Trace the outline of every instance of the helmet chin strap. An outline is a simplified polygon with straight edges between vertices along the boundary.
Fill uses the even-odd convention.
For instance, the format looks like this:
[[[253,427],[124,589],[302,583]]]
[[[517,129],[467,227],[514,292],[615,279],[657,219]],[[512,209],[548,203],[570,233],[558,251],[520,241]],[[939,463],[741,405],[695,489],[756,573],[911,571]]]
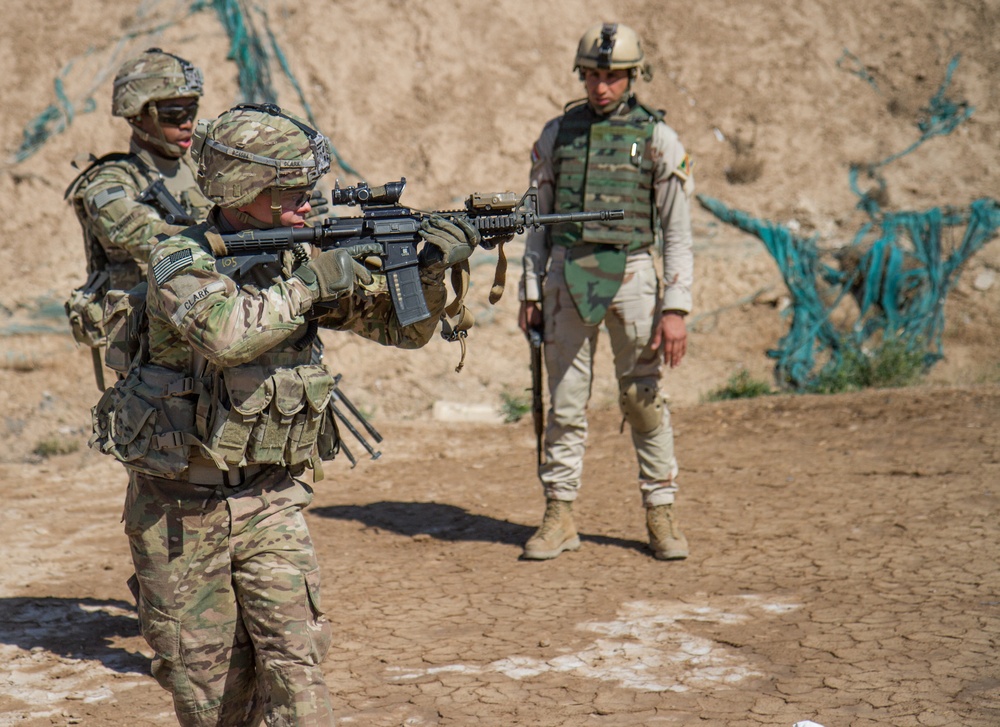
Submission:
[[[136,136],[154,147],[165,155],[171,158],[179,158],[183,155],[184,151],[178,144],[172,144],[167,141],[158,117],[158,111],[155,103],[148,103],[146,109],[153,121],[153,124],[157,132],[157,137],[154,137],[141,129],[136,120],[130,119],[129,121],[133,128],[133,132]]]
[[[281,193],[277,186],[273,186],[270,188],[271,196],[271,203],[272,223],[274,227],[281,227],[281,222],[282,207],[281,200]]]
[[[272,229],[282,226],[281,221],[282,208],[281,201],[281,192],[275,185],[270,188],[271,203],[270,208],[272,217],[271,224],[266,223],[248,214],[240,209],[233,210],[234,216],[242,222],[256,229]]]

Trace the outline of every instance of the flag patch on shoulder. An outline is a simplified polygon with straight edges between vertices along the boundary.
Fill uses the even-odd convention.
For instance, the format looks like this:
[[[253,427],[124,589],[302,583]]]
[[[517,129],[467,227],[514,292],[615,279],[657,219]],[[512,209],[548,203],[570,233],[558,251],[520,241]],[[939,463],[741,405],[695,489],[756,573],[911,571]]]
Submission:
[[[193,259],[192,251],[188,249],[173,252],[162,259],[153,266],[151,271],[153,279],[157,284],[161,284],[167,281],[180,270],[190,266]]]

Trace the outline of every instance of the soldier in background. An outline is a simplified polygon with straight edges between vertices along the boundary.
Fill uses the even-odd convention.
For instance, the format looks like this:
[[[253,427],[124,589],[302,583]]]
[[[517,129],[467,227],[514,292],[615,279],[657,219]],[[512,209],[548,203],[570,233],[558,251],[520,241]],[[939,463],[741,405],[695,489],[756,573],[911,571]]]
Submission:
[[[76,340],[96,349],[104,343],[103,301],[109,290],[127,290],[145,280],[145,271],[154,235],[176,233],[188,225],[204,219],[212,205],[199,189],[188,152],[203,86],[202,72],[186,60],[154,47],[123,63],[113,82],[112,115],[125,118],[131,127],[129,152],[89,158],[90,164],[71,184],[66,192],[83,230],[88,274],[87,283],[73,293],[66,306]]]
[[[383,274],[372,274],[344,249],[319,252],[307,244],[240,270],[217,264],[226,251],[220,234],[256,228],[303,227],[314,185],[331,168],[328,139],[298,118],[273,105],[242,104],[226,112],[196,135],[199,184],[215,205],[205,222],[156,244],[150,257],[145,332],[126,372],[95,408],[94,445],[124,461],[131,477],[123,517],[136,572],[130,584],[137,601],[143,635],[154,651],[153,676],[172,693],[177,718],[183,726],[256,727],[263,718],[270,727],[328,727],[334,720],[321,665],[332,638],[320,593],[320,570],[302,511],[312,500],[312,490],[298,476],[333,457],[339,444],[329,406],[335,380],[320,362],[319,327],[353,331],[382,344],[414,349],[431,338],[446,302],[445,271],[469,257],[480,236],[469,224],[431,216],[421,227],[420,282],[431,316],[408,327],[398,324]],[[141,326],[119,325],[113,312],[108,354],[129,341],[116,335]]]
[[[527,234],[518,323],[523,331],[544,330],[545,361],[550,393],[550,408],[545,436],[545,462],[538,468],[547,503],[542,525],[523,547],[525,559],[548,559],[580,546],[571,508],[580,490],[595,346],[602,322],[608,329],[619,385],[621,410],[630,427],[639,465],[639,479],[652,554],[659,559],[682,559],[688,556],[688,543],[680,530],[674,507],[677,469],[670,416],[659,389],[662,363],[677,367],[687,351],[685,317],[690,310],[693,267],[689,201],[693,188],[691,163],[675,132],[662,121],[663,114],[640,103],[631,88],[640,72],[649,79],[639,38],[631,28],[614,23],[590,27],[580,41],[574,65],[587,91],[586,100],[569,104],[564,114],[546,124],[532,151],[531,184],[538,187],[540,213],[625,208],[625,220],[614,223],[567,223]],[[664,281],[659,281],[653,258],[662,237]]]

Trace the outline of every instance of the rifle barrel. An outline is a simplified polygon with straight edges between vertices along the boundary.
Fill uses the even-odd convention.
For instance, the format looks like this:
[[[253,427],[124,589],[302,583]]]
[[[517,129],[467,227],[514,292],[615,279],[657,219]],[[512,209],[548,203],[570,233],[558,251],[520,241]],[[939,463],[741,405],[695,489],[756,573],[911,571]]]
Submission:
[[[535,226],[573,222],[584,222],[597,221],[620,220],[624,219],[624,210],[620,209],[604,210],[574,213],[550,214],[535,214],[531,223]]]

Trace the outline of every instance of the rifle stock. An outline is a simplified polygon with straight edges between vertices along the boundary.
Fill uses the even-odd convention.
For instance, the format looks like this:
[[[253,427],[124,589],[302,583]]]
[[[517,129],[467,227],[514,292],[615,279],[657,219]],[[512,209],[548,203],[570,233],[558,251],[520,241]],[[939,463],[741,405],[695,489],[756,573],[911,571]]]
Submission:
[[[533,328],[528,330],[528,336],[531,352],[532,398],[532,412],[534,428],[536,439],[536,460],[539,467],[544,463],[544,448],[543,444],[544,432],[543,368],[543,335],[541,330]]]

